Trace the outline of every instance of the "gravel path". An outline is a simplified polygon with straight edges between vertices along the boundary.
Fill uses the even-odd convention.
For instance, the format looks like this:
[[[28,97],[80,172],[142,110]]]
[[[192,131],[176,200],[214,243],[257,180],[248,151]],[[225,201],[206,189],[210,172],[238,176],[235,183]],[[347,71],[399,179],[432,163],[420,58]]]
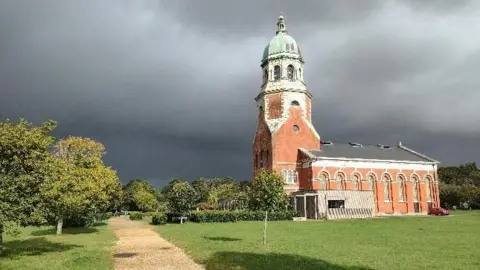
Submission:
[[[130,221],[127,216],[118,217],[110,219],[109,224],[109,228],[114,231],[117,238],[116,245],[114,249],[115,265],[115,270],[134,269],[173,269],[177,270],[200,269],[205,269],[192,261],[182,250],[159,236],[158,233],[154,232],[150,226],[140,221]]]

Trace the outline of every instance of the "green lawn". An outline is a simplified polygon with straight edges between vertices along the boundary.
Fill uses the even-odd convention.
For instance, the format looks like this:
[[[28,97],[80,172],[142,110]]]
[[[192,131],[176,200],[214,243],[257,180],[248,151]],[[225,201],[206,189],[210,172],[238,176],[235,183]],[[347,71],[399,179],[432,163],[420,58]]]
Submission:
[[[158,227],[159,233],[168,240],[185,249],[188,255],[198,262],[204,264],[207,270],[216,269],[450,269],[480,269],[480,210],[470,212],[456,212],[446,217],[394,217],[381,219],[301,222],[268,222],[268,246],[262,246],[262,222],[214,223],[199,224],[189,223],[183,225],[171,224]]]
[[[106,269],[112,269],[113,265],[113,260],[111,248],[114,244],[115,240],[113,233],[106,228],[105,224],[87,228],[76,228],[64,229],[64,234],[60,236],[55,236],[55,230],[51,227],[43,227],[37,228],[33,227],[21,228],[21,234],[17,237],[6,236],[4,245],[6,249],[3,256],[0,257],[0,270],[15,269],[46,269],[50,270],[59,269],[93,269],[97,270]]]

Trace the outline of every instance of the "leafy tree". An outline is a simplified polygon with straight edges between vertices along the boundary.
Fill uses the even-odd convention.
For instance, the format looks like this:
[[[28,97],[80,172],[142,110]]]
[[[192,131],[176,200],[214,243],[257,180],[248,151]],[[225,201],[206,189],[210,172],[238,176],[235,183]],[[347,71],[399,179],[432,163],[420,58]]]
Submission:
[[[79,217],[94,209],[98,211],[104,211],[110,207],[115,194],[118,190],[120,185],[116,172],[103,164],[102,158],[105,149],[103,145],[89,138],[71,137],[59,141],[55,146],[54,149],[55,158],[52,167],[46,181],[42,186],[41,192],[49,210],[55,217],[57,224],[57,235],[62,233],[63,224],[65,219],[75,217]]]
[[[480,187],[480,171],[475,162],[463,164],[458,166],[440,167],[438,171],[439,180],[441,181],[440,188],[440,200],[443,206],[448,207],[461,205],[463,203],[467,203],[473,208],[480,208],[480,201],[479,197]]]
[[[14,233],[11,225],[20,223],[24,225],[39,222],[43,215],[41,212],[41,199],[39,191],[49,164],[51,157],[48,151],[55,139],[49,135],[56,126],[56,122],[52,121],[48,121],[38,126],[33,125],[21,118],[17,123],[7,120],[0,122],[0,253],[2,249],[3,232]]]
[[[217,205],[219,202],[233,200],[238,199],[240,192],[239,188],[238,183],[234,182],[223,182],[225,183],[219,185],[211,190],[208,197],[208,203],[212,205]]]
[[[158,206],[158,203],[154,194],[141,190],[134,193],[132,199],[136,206],[139,211],[148,212],[157,210]]]
[[[188,183],[187,181],[180,179],[174,179],[168,183],[161,191],[161,193],[165,194],[166,196],[169,193],[173,186],[177,183],[183,182]]]
[[[209,197],[209,194],[212,189],[214,185],[214,183],[211,179],[202,177],[200,177],[192,182],[192,186],[195,190],[198,196],[198,201],[196,202],[207,202]]]
[[[178,214],[182,214],[183,215],[188,213],[195,205],[196,197],[197,195],[194,189],[190,186],[188,182],[180,181],[173,184],[166,195],[169,205],[170,209],[174,212]]]
[[[252,210],[275,211],[280,210],[284,210],[287,204],[288,198],[284,190],[284,182],[280,175],[273,173],[269,173],[262,169],[257,175],[251,183],[248,193],[249,201],[249,208]]]
[[[134,179],[129,182],[125,187],[125,203],[129,210],[134,211],[154,211],[157,207],[157,192],[153,186],[146,180],[140,179]]]

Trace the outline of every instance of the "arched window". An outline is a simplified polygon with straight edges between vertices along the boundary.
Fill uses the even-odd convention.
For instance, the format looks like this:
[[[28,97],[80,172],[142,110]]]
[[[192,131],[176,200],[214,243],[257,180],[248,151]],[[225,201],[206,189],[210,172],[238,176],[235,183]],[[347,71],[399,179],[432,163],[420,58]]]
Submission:
[[[260,168],[263,168],[264,162],[264,153],[262,149],[260,152],[260,157],[259,155],[260,161]]]
[[[412,176],[411,180],[412,182],[412,190],[413,198],[414,202],[418,202],[418,180],[417,176]]]
[[[337,188],[338,190],[342,190],[343,188],[344,177],[343,174],[339,173],[338,173],[336,178],[336,182]]]
[[[391,188],[391,184],[390,177],[388,175],[384,174],[383,178],[384,194],[384,200],[387,201],[391,201],[391,194],[390,190]]]
[[[397,175],[398,192],[399,192],[398,197],[399,195],[399,201],[405,201],[405,193],[404,184],[405,186],[404,177],[400,175],[398,177]]]
[[[356,175],[353,175],[352,182],[353,186],[353,190],[358,190],[359,188],[359,186],[360,178],[358,174],[354,174]]]
[[[270,151],[266,150],[265,155],[265,162],[264,160],[265,165],[267,165],[269,161],[269,152]]]
[[[303,69],[299,68],[298,73],[298,78],[301,79],[302,79],[302,70]]]
[[[369,190],[373,190],[374,188],[374,184],[375,178],[371,173],[368,177]]]
[[[327,181],[328,179],[325,173],[321,173],[320,178],[320,190],[326,190],[327,185]]]
[[[264,82],[267,82],[268,80],[268,71],[266,68],[264,71]]]
[[[274,80],[276,80],[276,81],[280,79],[281,75],[281,71],[280,66],[279,67],[278,65],[274,67]]]
[[[294,69],[293,65],[289,65],[287,68],[287,78],[291,81],[295,80],[294,79]]]
[[[431,202],[432,201],[431,190],[431,184],[432,182],[430,177],[428,175],[426,178],[426,188],[427,202]]]
[[[291,103],[291,106],[300,106],[299,102],[297,100],[293,100]]]

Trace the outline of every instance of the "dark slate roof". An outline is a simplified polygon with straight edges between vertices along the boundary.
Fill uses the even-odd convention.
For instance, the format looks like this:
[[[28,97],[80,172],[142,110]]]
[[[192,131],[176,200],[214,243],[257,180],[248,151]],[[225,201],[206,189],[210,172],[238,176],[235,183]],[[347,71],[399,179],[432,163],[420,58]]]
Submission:
[[[389,160],[402,161],[425,162],[439,162],[424,155],[414,151],[401,145],[397,146],[382,147],[382,145],[365,145],[353,146],[356,144],[336,144],[338,143],[327,144],[321,143],[321,150],[307,150],[316,157],[339,158],[351,158],[366,159]]]

